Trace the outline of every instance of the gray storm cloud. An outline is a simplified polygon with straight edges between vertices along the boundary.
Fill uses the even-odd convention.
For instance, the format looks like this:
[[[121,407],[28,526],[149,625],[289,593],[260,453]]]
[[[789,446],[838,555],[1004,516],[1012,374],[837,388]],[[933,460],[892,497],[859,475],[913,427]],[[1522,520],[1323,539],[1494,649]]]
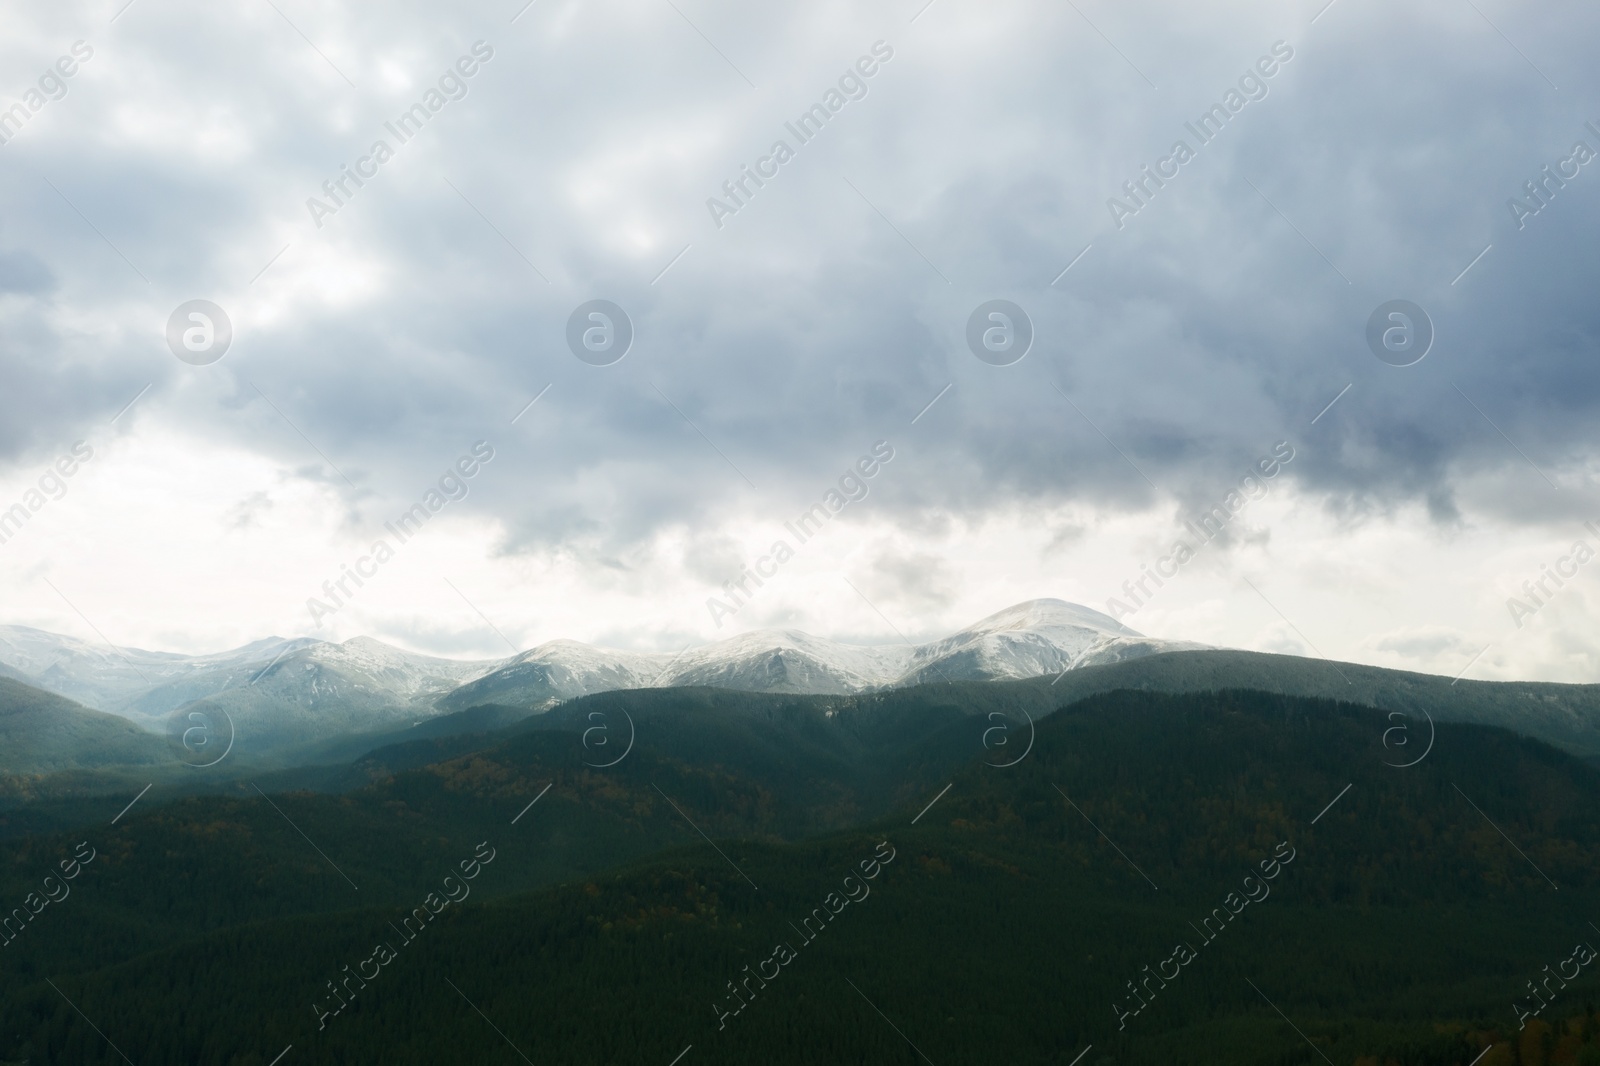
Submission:
[[[393,8],[297,4],[240,12],[188,5],[92,6],[32,13],[3,48],[8,108],[78,39],[93,43],[94,59],[0,148],[0,323],[4,457],[16,464],[97,432],[147,383],[188,432],[269,454],[336,484],[359,522],[410,496],[464,440],[494,434],[505,464],[460,506],[503,518],[509,551],[595,538],[617,550],[666,524],[761,508],[776,514],[811,494],[865,441],[891,436],[910,460],[874,497],[884,514],[962,511],[1071,499],[1135,508],[1163,493],[1199,505],[1278,439],[1296,443],[1295,481],[1347,515],[1423,502],[1436,521],[1454,521],[1460,484],[1502,470],[1534,495],[1593,466],[1599,167],[1584,165],[1528,213],[1528,184],[1572,155],[1600,114],[1590,49],[1600,12],[1580,4],[1401,11],[1347,0],[1337,4],[1081,5],[816,7],[758,14],[739,4],[556,3]],[[705,199],[769,148],[879,41],[894,52],[735,214],[708,219]],[[438,83],[442,71],[484,47],[495,55],[330,213],[305,207]],[[173,360],[160,335],[172,307],[199,296],[226,307],[237,331],[226,359],[202,369]],[[1000,296],[1025,308],[1038,338],[1024,361],[998,368],[972,357],[962,333],[974,306]],[[579,362],[563,340],[568,313],[593,297],[616,301],[636,329],[628,357],[606,368]],[[1364,339],[1368,315],[1393,298],[1421,304],[1437,334],[1426,360],[1406,368],[1380,362]],[[1181,142],[1194,154],[1135,206],[1125,185]],[[1569,504],[1514,496],[1479,502],[1514,521],[1560,518]],[[1257,63],[1292,50],[1269,79]]]

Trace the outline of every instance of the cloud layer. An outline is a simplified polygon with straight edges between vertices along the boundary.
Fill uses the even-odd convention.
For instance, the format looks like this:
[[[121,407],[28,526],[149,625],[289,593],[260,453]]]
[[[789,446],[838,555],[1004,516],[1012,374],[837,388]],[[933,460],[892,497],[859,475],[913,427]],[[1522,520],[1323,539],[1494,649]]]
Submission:
[[[1579,3],[1396,10],[1364,0],[1321,2],[805,5],[639,2],[362,6],[284,2],[229,8],[116,0],[19,14],[0,48],[0,106],[22,106],[0,149],[0,453],[7,507],[74,440],[96,448],[96,464],[0,551],[9,620],[188,648],[312,628],[304,600],[361,553],[475,441],[491,442],[497,459],[321,636],[371,633],[447,654],[520,644],[562,635],[661,648],[718,635],[703,603],[879,439],[897,451],[862,502],[738,620],[868,639],[916,638],[1032,595],[1060,595],[1099,608],[1280,440],[1297,450],[1272,493],[1130,623],[1158,635],[1320,653],[1454,673],[1487,642],[1479,672],[1595,680],[1584,575],[1523,630],[1511,626],[1504,601],[1600,517],[1594,496],[1599,172],[1574,146],[1600,151],[1600,98],[1591,60],[1600,12]],[[1025,359],[995,367],[967,349],[968,315],[993,298],[1020,305],[1035,331]],[[214,300],[234,325],[223,359],[193,367],[167,350],[168,316],[189,299]],[[1426,359],[1396,368],[1368,349],[1368,317],[1396,298],[1422,306],[1435,334]],[[622,306],[634,333],[625,358],[597,367],[568,350],[568,317],[594,298]]]

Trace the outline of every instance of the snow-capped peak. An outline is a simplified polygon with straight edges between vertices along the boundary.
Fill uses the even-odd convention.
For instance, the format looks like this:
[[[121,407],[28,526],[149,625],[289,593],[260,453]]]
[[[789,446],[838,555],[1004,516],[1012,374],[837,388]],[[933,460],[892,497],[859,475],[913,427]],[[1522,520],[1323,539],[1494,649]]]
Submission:
[[[198,656],[111,648],[23,627],[0,627],[0,664],[30,682],[101,709],[138,718],[158,717],[201,699],[217,699],[248,716],[321,716],[345,724],[432,715],[489,703],[534,708],[576,696],[607,690],[701,685],[759,691],[835,694],[930,682],[1028,677],[1187,646],[1151,640],[1098,611],[1057,599],[1036,599],[1010,606],[948,636],[921,644],[850,644],[789,629],[751,631],[673,654],[618,651],[564,639],[551,640],[507,658],[470,661],[415,654],[363,635],[337,644],[308,638],[267,638],[230,651]]]

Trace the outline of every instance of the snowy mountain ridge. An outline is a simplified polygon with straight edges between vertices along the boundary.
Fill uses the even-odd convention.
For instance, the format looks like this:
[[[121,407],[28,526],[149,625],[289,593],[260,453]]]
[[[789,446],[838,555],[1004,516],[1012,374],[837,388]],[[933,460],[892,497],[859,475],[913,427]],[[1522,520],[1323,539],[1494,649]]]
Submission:
[[[212,704],[267,731],[298,737],[324,734],[334,728],[356,731],[492,703],[540,711],[564,699],[608,690],[699,685],[767,692],[843,694],[929,682],[1022,678],[1201,645],[1148,639],[1098,611],[1059,600],[1041,598],[1009,607],[946,637],[923,644],[861,645],[835,641],[794,630],[757,630],[671,654],[619,651],[560,638],[505,658],[470,662],[412,653],[363,636],[339,644],[307,638],[267,638],[228,651],[196,656],[116,648],[20,626],[0,626],[0,670],[94,708],[148,723],[195,704]]]

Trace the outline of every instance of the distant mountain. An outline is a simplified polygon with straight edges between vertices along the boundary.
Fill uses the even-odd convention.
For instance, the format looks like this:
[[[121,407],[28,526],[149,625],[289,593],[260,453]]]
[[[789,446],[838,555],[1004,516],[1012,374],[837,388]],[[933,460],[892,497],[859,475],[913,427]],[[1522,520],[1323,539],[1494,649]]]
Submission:
[[[317,643],[291,651],[273,662],[229,669],[229,685],[218,686],[214,694],[182,706],[189,709],[221,709],[227,713],[237,731],[241,753],[289,747],[340,735],[390,729],[441,714],[436,703],[460,684],[496,663],[480,664],[413,654],[362,636],[341,644]],[[171,704],[153,693],[147,707],[156,712]]]
[[[0,625],[0,672],[99,710],[129,716],[158,715],[225,688],[253,664],[257,668],[288,650],[322,643],[309,638],[266,638],[232,650],[197,656],[113,647],[28,627]]]
[[[346,734],[393,730],[421,720],[489,704],[543,711],[561,700],[608,691],[654,687],[700,686],[791,694],[848,694],[929,682],[1019,678],[1200,645],[1147,639],[1099,612],[1056,600],[1035,600],[1006,609],[944,639],[921,645],[852,645],[791,631],[756,631],[672,655],[626,652],[557,639],[503,660],[465,661],[414,654],[363,636],[338,644],[306,638],[267,638],[227,651],[198,656],[110,647],[26,627],[0,625],[0,673],[156,729],[172,712],[213,709],[226,712],[239,736],[240,753],[282,749]]]
[[[158,733],[173,712],[224,710],[238,734],[234,754],[281,764],[338,761],[401,738],[495,728],[578,697],[616,691],[700,686],[776,694],[857,697],[912,687],[1038,678],[1037,714],[1071,700],[1123,687],[1189,693],[1248,687],[1294,695],[1340,699],[1413,715],[1385,737],[1396,764],[1417,757],[1401,743],[1426,745],[1429,731],[1423,716],[1504,726],[1587,757],[1600,756],[1600,686],[1470,681],[1292,656],[1258,654],[1144,637],[1101,613],[1056,599],[1018,603],[945,638],[918,645],[853,645],[791,631],[755,631],[673,655],[625,652],[559,639],[501,660],[462,661],[415,654],[363,637],[340,643],[269,638],[231,651],[192,657],[130,649],[115,650],[23,627],[0,627],[0,676],[10,671],[37,688],[83,693],[89,707],[118,714]],[[489,716],[461,713],[493,706]]]
[[[1024,602],[990,616],[948,638],[914,648],[909,668],[892,682],[896,685],[938,681],[1015,679],[1049,674],[1164,652],[1205,649],[1195,642],[1158,640],[1145,637],[1098,611],[1051,598]]]
[[[155,719],[203,700],[216,700],[227,707],[278,704],[303,708],[343,705],[352,709],[428,707],[460,683],[498,664],[498,660],[474,663],[410,653],[364,636],[339,644],[307,638],[266,638],[228,651],[196,656],[106,646],[26,627],[0,625],[0,673],[77,700],[93,708],[137,720]]]
[[[749,691],[806,694],[845,694],[931,682],[1018,679],[1163,652],[1201,649],[1202,644],[1148,639],[1101,613],[1059,600],[1041,599],[1014,605],[944,639],[920,645],[852,645],[820,638],[798,631],[758,630],[672,656],[612,652],[569,641],[553,641],[516,656],[449,694],[439,705],[452,711],[483,703],[538,706],[599,691],[646,687],[708,686]]]

